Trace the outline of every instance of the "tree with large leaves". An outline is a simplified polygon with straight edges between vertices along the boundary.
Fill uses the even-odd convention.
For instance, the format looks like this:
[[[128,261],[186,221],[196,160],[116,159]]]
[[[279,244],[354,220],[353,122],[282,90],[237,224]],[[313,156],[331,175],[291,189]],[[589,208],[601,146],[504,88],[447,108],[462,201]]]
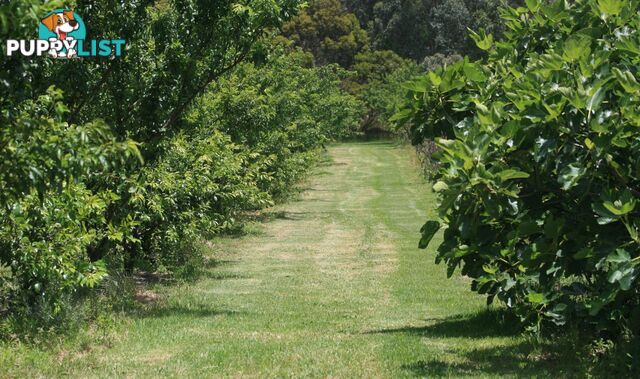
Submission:
[[[472,289],[487,296],[489,303],[497,298],[516,311],[537,331],[546,322],[561,324],[576,321],[600,331],[640,333],[638,277],[640,273],[640,219],[637,206],[640,195],[639,146],[640,108],[640,48],[638,0],[578,0],[573,2],[526,0],[526,7],[504,9],[503,18],[507,31],[500,41],[482,32],[471,34],[479,47],[489,53],[488,59],[473,63],[469,58],[421,77],[405,85],[411,96],[395,118],[407,124],[415,144],[433,138],[441,150],[434,156],[440,165],[434,187],[440,197],[438,208],[444,227],[444,241],[438,248],[437,261],[447,263],[449,275],[457,269],[473,279]],[[423,229],[422,248],[430,242],[438,223],[433,219]]]

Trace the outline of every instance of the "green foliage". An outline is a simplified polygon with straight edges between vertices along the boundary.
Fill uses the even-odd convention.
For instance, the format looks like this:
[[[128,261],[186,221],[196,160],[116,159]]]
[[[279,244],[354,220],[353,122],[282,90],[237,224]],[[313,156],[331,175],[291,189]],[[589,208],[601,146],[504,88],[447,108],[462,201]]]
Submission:
[[[74,9],[85,16],[92,34],[126,38],[129,48],[122,59],[60,61],[12,59],[4,61],[1,123],[10,126],[0,131],[0,222],[1,312],[14,318],[34,314],[34,325],[59,322],[72,298],[83,288],[98,286],[108,274],[115,276],[138,269],[179,272],[197,256],[200,240],[235,227],[246,211],[260,210],[288,192],[312,162],[318,147],[331,140],[350,133],[360,117],[361,103],[339,88],[347,73],[338,67],[307,68],[304,54],[266,53],[260,67],[240,62],[259,51],[253,48],[265,29],[277,25],[294,10],[295,1],[254,1],[207,4],[198,1],[136,2],[132,3],[79,1]],[[2,8],[3,37],[34,38],[22,24],[37,24],[40,14],[63,3],[39,7],[39,2],[20,1]],[[66,94],[64,103],[61,90],[42,86],[56,79]],[[261,48],[272,49],[261,39]],[[167,22],[179,18],[182,23]]]
[[[502,11],[507,30],[504,39],[495,42],[485,32],[471,34],[481,49],[489,51],[489,59],[475,63],[467,59],[421,77],[405,86],[411,92],[405,106],[394,118],[409,127],[414,143],[434,138],[441,152],[435,154],[441,169],[436,174],[440,216],[444,224],[444,241],[438,249],[437,261],[447,263],[449,275],[457,268],[473,279],[472,289],[494,301],[495,297],[516,310],[538,331],[545,321],[560,325],[577,319],[599,331],[640,333],[637,309],[640,303],[637,281],[640,259],[639,219],[636,206],[640,191],[638,128],[640,124],[637,77],[640,58],[638,0],[580,0],[572,2],[531,0],[523,7]],[[432,237],[433,223],[424,228],[423,245]]]
[[[138,269],[178,272],[198,254],[197,244],[204,238],[236,226],[245,211],[263,208],[286,193],[311,163],[318,146],[350,132],[360,117],[361,103],[339,88],[347,73],[337,67],[305,68],[307,57],[297,54],[287,57],[269,52],[265,30],[278,26],[296,10],[297,1],[281,0],[222,1],[215,4],[197,1],[128,2],[108,1],[47,2],[22,0],[0,7],[1,37],[33,39],[33,27],[48,10],[70,5],[86,19],[91,36],[126,38],[128,47],[121,60],[31,60],[14,57],[2,61],[0,122],[7,127],[0,132],[0,302],[0,313],[20,317],[32,314],[36,325],[61,319],[67,300],[103,282],[107,274],[115,276]],[[262,53],[261,66],[240,63],[248,57],[258,58]],[[54,81],[60,89],[45,87]]]
[[[242,212],[264,208],[289,192],[313,161],[316,149],[333,139],[350,133],[359,120],[360,103],[340,89],[342,70],[336,67],[304,68],[305,55],[280,56],[276,54],[261,66],[245,63],[210,87],[191,107],[185,118],[186,131],[168,140],[161,158],[144,169],[136,180],[128,184],[127,214],[133,213],[138,221],[132,231],[127,254],[117,262],[127,269],[141,266],[150,270],[167,269],[174,272],[187,262],[200,239],[235,228],[242,218]],[[120,235],[120,240],[126,239],[127,235]]]
[[[370,50],[368,37],[355,14],[349,13],[340,0],[316,0],[298,16],[286,23],[283,29],[283,36],[290,39],[290,43],[313,55],[315,64],[320,65],[334,63],[353,71],[355,75],[343,78],[343,87],[360,99],[367,108],[360,123],[360,130],[366,132],[387,129],[387,120],[394,112],[403,95],[398,85],[418,73],[417,65],[390,50]],[[358,12],[360,17],[366,18],[366,12]],[[319,107],[320,111],[328,109]]]
[[[94,36],[115,36],[127,40],[127,50],[121,59],[68,61],[56,62],[34,78],[35,91],[40,91],[39,83],[56,82],[67,95],[73,120],[82,122],[100,118],[112,126],[118,135],[129,137],[144,143],[141,148],[146,159],[151,160],[163,154],[159,149],[164,139],[182,130],[181,120],[189,106],[209,85],[249,56],[256,42],[264,36],[269,28],[277,27],[295,11],[298,0],[224,0],[213,3],[194,0],[175,0],[158,2],[146,0],[136,2],[82,0],[75,3],[74,11],[86,16],[89,32]]]
[[[419,66],[410,60],[404,59],[391,51],[376,51],[368,50],[357,55],[352,69],[356,72],[355,77],[345,82],[345,86],[362,100],[368,110],[361,122],[361,130],[368,132],[378,129],[386,130],[389,118],[396,113],[404,98],[404,91],[400,85],[421,72]]]
[[[94,287],[107,274],[103,261],[90,261],[86,250],[110,228],[115,228],[105,219],[105,209],[117,198],[111,191],[93,191],[86,186],[93,178],[99,177],[112,168],[124,166],[131,158],[139,155],[136,145],[132,141],[117,142],[103,122],[97,121],[83,125],[70,125],[64,121],[67,111],[60,91],[51,88],[46,94],[33,101],[24,101],[5,119],[11,126],[0,131],[0,144],[3,153],[0,162],[0,204],[2,208],[0,215],[0,264],[11,268],[9,277],[14,293],[5,300],[17,307],[26,306],[44,307],[44,315],[54,316],[60,312],[60,299],[82,287]],[[37,318],[42,312],[33,312],[32,317]]]
[[[352,69],[357,73],[356,81],[360,84],[366,84],[375,81],[380,81],[384,80],[386,76],[393,72],[412,64],[412,62],[404,59],[392,51],[386,50],[382,51],[376,50],[367,50],[355,56],[355,61]]]
[[[347,1],[351,10],[359,14],[367,14],[362,20],[367,20],[367,26],[374,48],[392,50],[404,57],[422,61],[425,57],[437,54],[450,55],[457,54],[477,56],[480,52],[466,34],[467,28],[476,29],[482,27],[495,34],[500,34],[503,28],[500,22],[498,11],[501,1],[497,0],[446,0],[442,1],[428,0],[390,0],[392,1],[357,2]],[[516,0],[508,3],[520,3]]]
[[[52,10],[63,7],[64,1],[21,0],[19,1],[3,2],[0,6],[0,38],[4,41],[8,39],[35,39],[34,32],[41,16]],[[0,52],[3,58],[0,62],[0,107],[5,113],[9,106],[17,103],[30,97],[32,85],[30,73],[43,69],[46,64],[41,61],[21,59],[17,56],[7,57],[6,50],[6,43],[1,43]],[[0,116],[7,117],[6,113]]]
[[[36,324],[42,327],[55,323],[58,316],[64,313],[61,308],[67,298],[79,290],[97,285],[108,274],[103,261],[89,259],[87,252],[96,240],[105,234],[109,228],[117,229],[120,225],[110,223],[105,216],[105,209],[118,198],[111,191],[90,188],[90,183],[115,169],[134,166],[140,157],[136,144],[129,140],[118,140],[102,120],[97,119],[81,124],[68,123],[69,110],[63,99],[61,91],[53,87],[45,87],[37,93],[33,91],[33,77],[48,66],[48,61],[13,58],[2,59],[0,74],[0,124],[4,125],[0,133],[0,266],[3,272],[0,279],[0,311],[4,317],[9,314],[28,316]],[[0,34],[1,38],[33,38],[34,26],[46,12],[63,6],[64,2],[54,1],[45,3],[32,1],[16,1],[0,6]]]
[[[362,29],[358,18],[352,13],[347,12],[340,0],[313,0],[309,7],[301,11],[299,15],[284,25],[283,34],[294,42],[298,46],[312,53],[318,65],[337,63],[345,68],[349,68],[354,62],[355,56],[369,46],[369,39],[366,31]]]
[[[245,146],[252,158],[251,164],[257,167],[256,181],[259,188],[273,198],[283,195],[305,170],[310,162],[310,152],[330,141],[353,133],[362,112],[362,104],[353,97],[340,89],[341,79],[348,74],[336,66],[326,66],[318,68],[304,68],[305,57],[302,53],[276,57],[267,65],[260,67],[250,64],[243,65],[231,75],[220,82],[200,100],[189,117],[194,123],[218,128],[230,136],[233,142]]]
[[[188,134],[180,134],[169,141],[162,158],[155,163],[144,168],[137,184],[131,186],[127,212],[134,214],[139,221],[133,230],[129,254],[124,259],[125,268],[140,267],[150,271],[162,269],[175,271],[191,259],[191,255],[197,253],[197,244],[201,238],[211,236],[232,227],[242,210],[261,209],[270,203],[267,195],[259,191],[254,182],[256,174],[250,164],[248,155],[241,147],[231,143],[230,138],[217,130],[203,131],[194,124],[195,131]],[[124,241],[126,236],[120,235],[118,241]]]

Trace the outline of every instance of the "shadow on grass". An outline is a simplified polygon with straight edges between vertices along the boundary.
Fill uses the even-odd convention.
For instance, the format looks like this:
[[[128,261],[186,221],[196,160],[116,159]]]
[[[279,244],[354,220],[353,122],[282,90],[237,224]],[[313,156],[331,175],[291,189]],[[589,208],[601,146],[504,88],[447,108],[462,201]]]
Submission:
[[[334,189],[319,189],[310,187],[304,190],[307,192],[328,192],[332,193],[337,191]]]
[[[470,338],[505,337],[517,335],[522,332],[516,318],[511,314],[501,310],[488,310],[476,314],[466,315],[457,315],[444,319],[427,319],[428,325],[420,327],[407,327],[391,329],[384,329],[368,332],[371,333],[400,333],[416,335],[425,337],[446,338]]]
[[[313,172],[313,176],[318,177],[324,176],[328,176],[332,174],[332,172],[327,170],[317,170]],[[309,189],[303,186],[302,186],[297,188],[298,191],[301,192],[308,190]],[[333,166],[338,166],[343,164],[338,163],[334,163],[330,165]]]
[[[383,144],[385,143],[390,144],[399,142],[399,140],[392,132],[382,131],[377,131],[375,132],[356,135],[341,139],[341,143],[351,143],[364,144],[379,143]]]
[[[455,377],[474,375],[487,376],[521,376],[525,377],[540,376],[582,377],[586,375],[585,369],[580,366],[574,350],[569,346],[571,341],[557,342],[536,342],[532,339],[510,344],[490,341],[478,341],[477,347],[461,348],[456,347],[456,343],[452,341],[446,352],[459,358],[459,362],[451,362],[443,359],[431,358],[403,365],[402,369],[409,371],[412,375],[424,377],[438,377],[442,376]],[[487,310],[476,314],[458,315],[443,319],[426,319],[427,325],[420,327],[409,327],[378,330],[367,332],[373,334],[402,334],[434,339],[445,339],[452,338],[470,340],[517,337],[521,335],[522,331],[517,319],[512,315],[503,310]]]
[[[241,261],[237,260],[236,260],[214,259],[206,259],[204,263],[203,264],[203,268],[206,269],[213,269],[222,267],[239,263]]]
[[[250,279],[250,277],[245,275],[240,274],[233,272],[216,272],[206,271],[201,274],[201,277],[205,279],[218,280],[244,279]]]
[[[416,376],[425,377],[498,376],[519,377],[586,377],[587,373],[574,356],[570,356],[566,351],[562,351],[552,345],[533,347],[532,344],[523,342],[515,345],[487,347],[483,346],[467,352],[453,352],[461,358],[461,362],[454,363],[436,359],[426,360],[421,360],[400,367]]]
[[[288,220],[295,221],[305,219],[309,212],[302,212],[280,211],[266,211],[260,213],[253,218],[254,221],[261,222],[268,222],[278,220]]]
[[[243,314],[240,312],[232,310],[215,308],[207,305],[196,305],[190,306],[157,304],[149,307],[136,309],[134,316],[139,319],[156,318],[164,318],[173,317],[180,318],[184,317],[193,318],[207,318],[221,316],[230,316]]]

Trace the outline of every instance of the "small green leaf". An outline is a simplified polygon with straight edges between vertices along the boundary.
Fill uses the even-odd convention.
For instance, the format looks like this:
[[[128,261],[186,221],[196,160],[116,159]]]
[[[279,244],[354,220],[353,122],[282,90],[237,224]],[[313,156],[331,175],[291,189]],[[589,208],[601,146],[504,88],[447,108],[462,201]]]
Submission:
[[[612,214],[616,216],[622,216],[627,214],[631,212],[635,209],[636,204],[636,200],[630,192],[629,190],[626,190],[614,198],[615,197],[608,196],[604,196],[604,200],[605,200],[602,204],[604,208]]]
[[[566,191],[578,184],[579,180],[583,177],[586,172],[586,168],[572,163],[566,167],[561,171],[559,176],[558,181],[562,186],[562,189]]]
[[[526,0],[525,2],[528,8],[531,12],[536,12],[540,7],[540,0]]]
[[[449,187],[446,183],[442,181],[439,181],[435,183],[433,187],[434,192],[441,192],[447,190]]]
[[[585,138],[585,142],[584,140],[585,145],[589,150],[593,150],[595,146],[595,145],[591,139],[587,138]]]
[[[626,291],[630,289],[635,278],[635,270],[631,268],[628,268],[624,274],[618,281],[621,289]]]
[[[494,40],[492,35],[490,34],[487,35],[484,30],[481,30],[477,33],[470,29],[468,29],[471,37],[479,48],[486,51],[490,49],[493,45]]]
[[[406,82],[402,84],[402,88],[415,92],[419,93],[423,93],[427,91],[428,87],[427,77],[421,77],[417,79],[414,79],[416,80]]]
[[[620,14],[626,2],[627,1],[621,0],[598,0],[597,5],[600,12],[605,15],[610,15],[614,16]]]
[[[603,206],[612,213],[617,216],[621,216],[630,213],[635,207],[635,203],[625,203],[623,205],[620,201],[610,202],[608,201],[603,203]]]
[[[634,75],[629,71],[624,72],[617,68],[613,68],[612,71],[616,77],[619,83],[622,85],[626,92],[631,93],[638,93],[640,90],[640,85],[637,81]]]
[[[532,292],[527,295],[527,297],[528,301],[535,305],[544,304],[548,301],[545,295],[541,293]]]
[[[485,264],[485,265],[482,266],[484,272],[485,272],[492,275],[496,273],[498,270],[498,268],[490,265]]]
[[[406,120],[410,118],[413,114],[413,110],[408,108],[406,108],[399,111],[390,117],[389,121],[392,122],[397,122]]]
[[[629,262],[631,259],[630,255],[626,250],[622,249],[616,249],[616,250],[608,255],[606,260],[610,263],[617,263],[617,264]]]
[[[600,203],[593,203],[592,208],[595,213],[601,217],[597,221],[600,225],[604,225],[618,220],[619,217],[608,210]]]
[[[434,86],[438,86],[442,83],[442,79],[439,75],[434,72],[429,72],[428,75],[429,79],[430,79]]]
[[[464,63],[463,70],[468,80],[475,82],[484,82],[488,79],[482,70],[479,65],[472,63]]]
[[[622,278],[623,275],[621,271],[619,270],[615,270],[611,272],[608,278],[609,283],[614,283],[618,281]]]
[[[508,169],[500,172],[496,175],[504,182],[505,181],[517,179],[524,179],[529,178],[530,175],[526,172],[520,171],[513,169]]]
[[[563,48],[563,58],[568,62],[573,62],[587,57],[591,52],[591,47],[590,47],[592,40],[587,36],[582,34],[578,34],[570,37],[565,41]]]

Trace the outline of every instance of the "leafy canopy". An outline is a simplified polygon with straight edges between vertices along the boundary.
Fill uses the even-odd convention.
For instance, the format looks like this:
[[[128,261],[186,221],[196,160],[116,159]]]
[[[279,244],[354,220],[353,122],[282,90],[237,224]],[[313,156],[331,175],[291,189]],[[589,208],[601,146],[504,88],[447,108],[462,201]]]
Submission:
[[[471,34],[478,47],[489,52],[487,60],[474,62],[467,59],[423,76],[405,85],[410,95],[395,119],[409,128],[414,144],[434,138],[440,151],[434,156],[440,166],[433,189],[439,193],[439,213],[444,226],[444,241],[438,248],[437,261],[447,263],[449,275],[460,266],[462,273],[473,279],[472,289],[488,296],[488,303],[497,298],[520,313],[537,330],[545,320],[559,324],[578,318],[601,329],[638,331],[637,311],[640,301],[637,282],[640,271],[640,220],[637,205],[640,194],[640,138],[640,71],[640,21],[638,0],[578,0],[573,2],[528,0],[525,7],[503,9],[502,16],[507,30],[504,39],[497,41],[482,31]],[[423,229],[422,248],[430,242],[437,224],[432,220]]]

